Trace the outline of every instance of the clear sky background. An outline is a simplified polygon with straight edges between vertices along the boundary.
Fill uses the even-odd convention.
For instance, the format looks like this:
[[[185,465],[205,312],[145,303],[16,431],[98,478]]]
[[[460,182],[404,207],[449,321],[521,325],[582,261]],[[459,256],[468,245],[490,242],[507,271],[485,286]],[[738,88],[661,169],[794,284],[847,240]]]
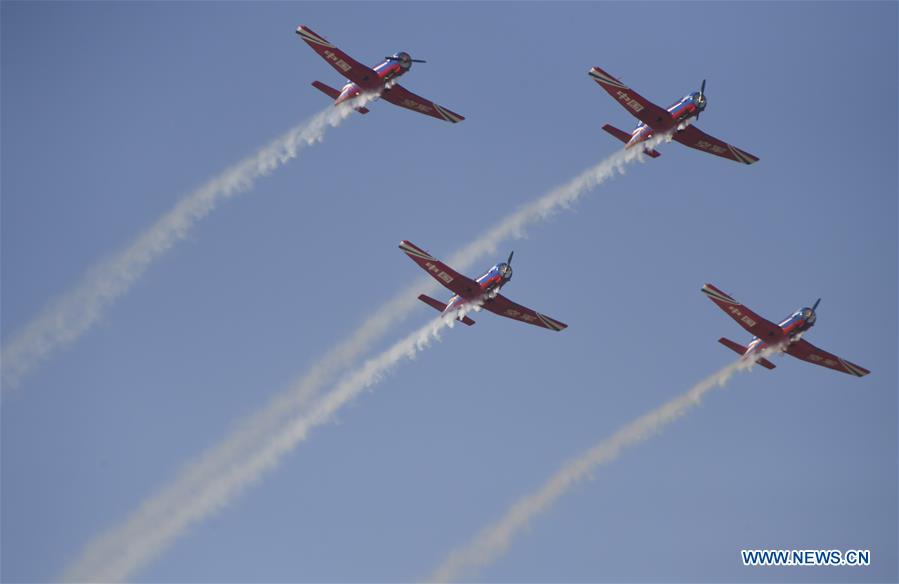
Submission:
[[[456,126],[376,102],[369,116],[355,116],[247,194],[224,204],[163,259],[79,341],[53,356],[2,402],[2,580],[41,581],[56,578],[90,538],[114,524],[357,327],[369,312],[423,275],[396,247],[405,238],[445,258],[513,210],[614,152],[621,145],[599,129],[606,121],[630,131],[636,122],[586,75],[598,65],[664,107],[707,81],[708,106],[698,126],[762,159],[748,167],[669,143],[659,158],[636,166],[516,242],[510,297],[571,325],[558,334],[482,313],[475,328],[457,327],[413,362],[403,364],[290,455],[283,466],[211,519],[197,526],[138,576],[143,581],[406,581],[426,576],[446,555],[574,456],[736,358],[715,339],[749,337],[699,291],[710,281],[773,321],[823,296],[810,342],[872,370],[863,380],[783,357],[775,370],[740,375],[685,417],[575,488],[479,577],[489,581],[893,581],[897,580],[897,3],[273,3],[2,3],[2,337],[4,342],[99,260],[121,247],[190,190],[328,104],[310,81],[339,85],[342,79],[293,33],[302,22],[368,65],[399,49],[423,59],[402,81],[406,87],[468,117]],[[868,548],[874,559],[869,569],[749,569],[740,564],[741,548]],[[379,344],[384,347],[436,314],[424,305]]]

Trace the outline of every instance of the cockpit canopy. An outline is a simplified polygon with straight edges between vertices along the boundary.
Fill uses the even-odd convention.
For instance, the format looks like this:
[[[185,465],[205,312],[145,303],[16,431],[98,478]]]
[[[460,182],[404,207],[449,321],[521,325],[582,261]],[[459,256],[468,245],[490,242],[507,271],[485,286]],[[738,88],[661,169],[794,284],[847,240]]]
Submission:
[[[406,70],[410,68],[412,64],[411,56],[406,52],[402,51],[391,55],[390,59],[398,62],[401,67]]]

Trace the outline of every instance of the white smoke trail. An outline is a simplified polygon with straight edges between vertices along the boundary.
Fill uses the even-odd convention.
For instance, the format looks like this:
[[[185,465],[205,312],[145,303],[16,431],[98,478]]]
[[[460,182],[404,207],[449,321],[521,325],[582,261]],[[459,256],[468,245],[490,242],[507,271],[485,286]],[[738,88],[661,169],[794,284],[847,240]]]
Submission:
[[[747,370],[753,366],[753,362],[742,358],[701,381],[684,393],[632,422],[578,457],[568,462],[535,492],[521,498],[512,505],[502,517],[479,532],[468,544],[451,552],[427,579],[431,582],[451,582],[463,577],[474,577],[479,570],[487,566],[508,549],[512,541],[531,520],[545,512],[576,483],[583,479],[599,466],[615,460],[624,449],[647,439],[699,404],[703,396],[716,387],[723,387],[735,373]],[[779,351],[779,346],[760,352],[763,357]]]
[[[74,573],[74,566],[99,566],[113,563],[121,554],[118,549],[130,547],[136,538],[160,542],[145,549],[145,554],[120,570],[124,578],[152,559],[149,555],[161,553],[186,528],[162,530],[165,518],[185,514],[197,521],[229,501],[216,496],[214,486],[237,467],[252,470],[253,466],[241,465],[241,460],[254,458],[257,452],[266,450],[277,438],[278,429],[317,394],[320,388],[331,380],[337,372],[349,366],[391,328],[409,316],[420,305],[417,296],[420,292],[431,293],[437,286],[431,278],[416,282],[375,311],[350,337],[329,351],[306,373],[293,382],[288,389],[235,428],[224,440],[195,459],[170,483],[148,498],[121,524],[101,534],[89,542],[67,573]],[[449,264],[463,272],[484,255],[494,252],[501,241],[511,236],[522,236],[527,225],[545,219],[561,208],[568,208],[588,190],[597,186],[618,172],[623,174],[626,164],[645,158],[638,149],[619,151],[501,221],[472,243],[450,257]],[[649,140],[647,146],[651,148],[666,140],[665,134]],[[254,475],[244,479],[248,484],[256,480]],[[113,547],[111,542],[120,542],[120,548]],[[88,573],[84,568],[76,573]],[[231,490],[234,496],[240,490]]]
[[[487,254],[495,253],[500,242],[511,237],[523,237],[526,225],[545,220],[561,209],[568,209],[586,193],[600,185],[617,174],[624,174],[628,165],[636,161],[644,162],[646,158],[641,147],[620,150],[597,164],[587,169],[573,179],[536,200],[520,208],[511,215],[491,228],[483,235],[453,256],[449,260],[450,265],[467,266],[477,258]],[[652,137],[644,143],[646,149],[653,149],[660,144],[671,140],[674,131]],[[685,128],[692,119],[681,123]]]
[[[322,397],[308,413],[297,415],[260,448],[228,467],[214,480],[200,486],[196,492],[185,493],[189,499],[167,515],[150,512],[155,524],[147,531],[146,514],[140,511],[124,526],[93,541],[75,563],[68,569],[63,577],[65,581],[90,582],[123,581],[161,552],[193,523],[204,518],[229,502],[251,484],[276,467],[283,456],[307,437],[310,430],[329,421],[337,411],[369,387],[381,380],[386,373],[402,359],[410,359],[437,339],[442,328],[454,326],[454,317],[446,314],[410,334],[379,355],[365,362],[360,368],[343,378],[334,389]]]
[[[299,124],[246,159],[232,166],[177,202],[175,206],[123,249],[89,269],[78,285],[49,304],[40,314],[4,343],[0,357],[2,361],[2,387],[4,391],[19,385],[22,379],[56,349],[77,339],[95,324],[109,305],[128,291],[149,266],[185,237],[194,225],[213,211],[221,201],[250,190],[257,179],[265,176],[295,157],[301,148],[321,141],[328,127],[336,127],[354,111],[351,106],[343,104],[337,107],[329,106],[326,110]],[[370,101],[374,95],[359,98],[364,102]]]

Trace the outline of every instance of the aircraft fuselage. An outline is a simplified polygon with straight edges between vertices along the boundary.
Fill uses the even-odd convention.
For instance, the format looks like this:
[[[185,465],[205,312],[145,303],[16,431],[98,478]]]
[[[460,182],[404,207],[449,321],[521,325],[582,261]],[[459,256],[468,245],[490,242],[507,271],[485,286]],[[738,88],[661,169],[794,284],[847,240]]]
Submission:
[[[476,301],[482,298],[495,296],[500,290],[512,277],[512,270],[508,263],[503,262],[495,265],[483,275],[476,280],[480,287],[480,292],[475,297],[465,297],[457,294],[452,297],[444,310],[444,314],[451,312],[459,308],[466,303]]]
[[[668,108],[667,109],[671,117],[652,127],[640,121],[632,134],[625,148],[629,148],[647,140],[656,132],[666,132],[676,127],[681,123],[690,118],[695,117],[706,108],[706,102],[702,100],[700,92],[694,92],[686,96]]]
[[[764,340],[754,336],[744,355],[749,356],[758,352],[769,346],[784,343],[785,346],[799,339],[800,335],[814,326],[816,319],[815,311],[807,307],[798,310],[778,325],[782,333],[779,338]]]
[[[392,81],[403,75],[411,69],[412,63],[410,55],[405,52],[398,52],[372,69],[377,73],[377,77],[364,86],[360,86],[359,84],[349,81],[344,85],[338,97],[335,101],[335,106],[358,96],[364,92],[369,92],[380,91]]]

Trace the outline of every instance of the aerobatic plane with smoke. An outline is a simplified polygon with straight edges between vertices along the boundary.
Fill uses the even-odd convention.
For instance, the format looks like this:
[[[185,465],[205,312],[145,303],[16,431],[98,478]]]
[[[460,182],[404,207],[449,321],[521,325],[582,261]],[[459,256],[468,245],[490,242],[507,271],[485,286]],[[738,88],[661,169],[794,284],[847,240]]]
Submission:
[[[568,325],[511,301],[500,293],[501,288],[508,283],[512,276],[512,269],[510,265],[514,252],[510,253],[508,259],[491,267],[485,274],[475,280],[460,274],[450,267],[405,239],[399,245],[400,249],[441,284],[455,294],[448,302],[444,303],[423,294],[418,296],[420,300],[444,314],[450,314],[469,305],[478,306],[502,316],[555,331],[566,329]],[[464,314],[456,318],[468,326],[472,325],[476,322]]]
[[[796,311],[781,323],[775,324],[761,317],[722,291],[710,284],[705,284],[702,290],[711,300],[754,336],[747,348],[724,337],[718,339],[720,343],[748,359],[756,358],[759,364],[771,370],[776,366],[765,358],[759,358],[759,352],[766,347],[782,346],[781,350],[801,360],[860,377],[867,375],[870,371],[818,348],[801,337],[816,323],[816,309],[820,298],[810,307],[804,307]]]
[[[598,67],[593,67],[588,73],[593,79],[630,113],[639,120],[636,128],[630,134],[609,124],[603,126],[604,130],[625,144],[625,148],[631,148],[644,142],[657,133],[673,132],[672,138],[684,145],[698,150],[749,165],[757,162],[759,158],[705,133],[694,126],[684,122],[692,118],[698,119],[700,114],[706,107],[707,103],[704,79],[699,91],[690,93],[668,108],[664,109],[641,96],[612,76]],[[653,149],[647,149],[645,153],[654,158],[661,154]]]
[[[314,87],[334,100],[335,106],[365,94],[376,94],[392,104],[420,113],[453,123],[458,123],[466,118],[409,91],[397,83],[396,79],[409,71],[413,63],[426,61],[412,58],[406,51],[394,53],[372,69],[353,59],[334,45],[302,24],[295,32],[318,54],[348,80],[340,91],[317,80],[312,83]],[[354,108],[360,113],[365,114],[370,111],[364,106]]]

